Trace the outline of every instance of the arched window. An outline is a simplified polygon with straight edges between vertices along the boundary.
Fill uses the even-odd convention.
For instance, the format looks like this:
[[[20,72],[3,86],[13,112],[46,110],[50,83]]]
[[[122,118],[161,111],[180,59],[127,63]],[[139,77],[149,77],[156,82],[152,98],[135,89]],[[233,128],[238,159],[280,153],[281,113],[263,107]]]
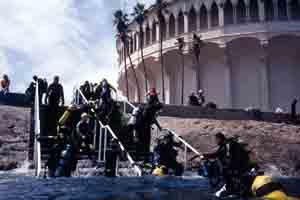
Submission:
[[[219,18],[218,7],[215,1],[212,5],[211,10],[211,26],[214,27],[219,26]]]
[[[178,16],[178,31],[179,35],[184,33],[184,17],[182,12],[181,10]]]
[[[230,0],[227,0],[224,7],[224,24],[226,25],[233,24],[233,6]]]
[[[237,22],[240,23],[245,23],[246,19],[246,6],[244,0],[239,0],[237,6]]]
[[[278,0],[278,16],[279,20],[287,20],[287,4],[286,0]]]
[[[206,29],[208,28],[208,24],[207,11],[206,7],[203,5],[202,5],[200,9],[200,29],[203,30],[201,29]]]
[[[291,18],[294,20],[299,20],[300,18],[300,8],[298,0],[293,0],[290,2],[291,12]]]
[[[163,17],[159,20],[161,20],[160,23],[161,33],[162,35],[161,36],[164,41],[166,38],[166,22],[164,17]]]
[[[265,11],[266,21],[272,21],[274,18],[274,10],[273,1],[271,0],[264,0],[265,7]]]
[[[258,22],[259,20],[259,11],[258,4],[257,0],[250,0],[250,18],[251,22]]]
[[[152,27],[152,43],[155,43],[157,40],[157,33],[156,35],[157,30],[156,29],[157,24],[154,20]]]
[[[189,13],[188,18],[188,31],[191,32],[192,32],[197,30],[197,15],[195,9],[192,7]]]
[[[173,14],[172,13],[169,19],[169,35],[170,37],[174,37],[175,35],[175,18]]]
[[[150,33],[151,35],[150,29],[148,24],[146,28],[146,33],[144,37],[146,37],[146,46],[150,44],[151,40],[150,42]]]

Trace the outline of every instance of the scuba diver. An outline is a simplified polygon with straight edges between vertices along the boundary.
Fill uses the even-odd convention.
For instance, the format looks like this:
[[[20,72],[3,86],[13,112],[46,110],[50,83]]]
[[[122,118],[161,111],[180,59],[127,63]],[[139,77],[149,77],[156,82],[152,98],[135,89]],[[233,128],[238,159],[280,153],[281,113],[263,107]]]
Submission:
[[[91,127],[89,123],[89,115],[86,113],[82,113],[81,118],[76,127],[76,131],[77,137],[79,141],[79,149],[83,149],[88,155],[89,159],[93,160],[92,156],[92,152],[93,146],[92,147],[93,133]]]
[[[158,128],[161,132],[162,128],[157,119],[157,114],[160,109],[162,109],[162,105],[159,100],[158,97],[158,93],[157,93],[155,88],[151,88],[149,92],[147,94],[147,103],[143,109],[143,113],[142,118],[138,124],[137,122],[136,130],[140,144],[140,149],[139,147],[140,152],[145,153],[143,154],[148,154],[150,153],[151,133],[151,128],[154,123]]]
[[[247,175],[254,165],[251,164],[249,154],[251,152],[246,149],[246,145],[238,142],[236,138],[226,138],[224,134],[218,132],[215,136],[216,142],[218,145],[218,150],[212,153],[204,154],[201,157],[201,159],[216,159],[220,162],[221,166],[221,174],[224,180],[225,184],[219,192],[217,192],[217,196],[225,196],[234,194],[238,194],[243,196],[244,194],[248,193],[248,186]]]
[[[168,174],[171,168],[174,172],[175,176],[180,176],[182,175],[184,170],[182,165],[181,164],[177,162],[177,157],[178,153],[176,149],[174,148],[176,147],[180,148],[181,147],[181,143],[177,142],[175,142],[173,137],[170,133],[166,134],[163,138],[158,140],[157,146],[154,149],[154,160],[153,158],[155,168],[152,174],[155,175],[161,175]]]
[[[48,167],[48,177],[68,176],[67,177],[71,175],[71,172],[75,171],[77,164],[77,152],[75,147],[78,143],[76,139],[72,133],[73,133],[75,129],[74,124],[76,124],[76,119],[74,113],[78,108],[74,105],[70,105],[58,121],[57,130],[58,133],[54,144],[50,150],[50,155],[46,163],[46,167]]]
[[[113,100],[111,96],[111,91],[112,89],[115,93],[116,92],[118,91],[111,85],[110,85],[106,79],[103,79],[97,87],[96,90],[95,95],[95,99],[99,100],[99,105],[100,103],[98,110],[98,115],[102,122],[107,123],[108,119],[109,116],[112,111],[114,104],[113,105]]]
[[[109,143],[109,146],[106,152],[106,157],[105,168],[104,173],[106,177],[116,177],[117,175],[117,166],[119,157],[122,155],[122,152],[120,148],[117,140],[113,138],[112,138]]]

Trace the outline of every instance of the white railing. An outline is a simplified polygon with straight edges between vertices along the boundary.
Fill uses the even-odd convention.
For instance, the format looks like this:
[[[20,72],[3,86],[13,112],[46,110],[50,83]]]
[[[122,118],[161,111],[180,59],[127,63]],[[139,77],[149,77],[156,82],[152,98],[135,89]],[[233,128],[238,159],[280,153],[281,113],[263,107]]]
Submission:
[[[40,135],[40,111],[39,92],[39,88],[38,81],[36,81],[35,97],[34,108],[34,158],[35,170],[35,174],[36,176],[40,176],[41,174],[41,145],[38,139]]]
[[[95,148],[96,146],[96,139],[98,134],[97,131],[97,127],[99,124],[99,132],[98,157],[98,161],[101,162],[105,163],[106,162],[106,158],[107,144],[108,134],[114,138],[117,141],[121,151],[125,153],[126,157],[135,171],[137,175],[138,176],[142,176],[142,170],[137,166],[135,162],[127,151],[124,146],[119,140],[118,138],[109,125],[104,125],[100,120],[96,120],[96,122],[94,125],[94,139],[93,144]],[[74,90],[74,100],[73,102],[77,105],[81,103],[85,104],[89,104],[88,100],[86,98],[81,91],[81,90],[76,87]],[[92,108],[92,112],[94,112],[95,114],[95,112]],[[118,165],[117,167],[117,172],[118,170]]]
[[[187,153],[188,149],[197,155],[201,155],[201,153],[194,148],[186,141],[181,137],[173,131],[167,128],[165,128],[160,131],[157,128],[156,137],[158,137],[164,131],[166,131],[174,136],[178,141],[184,145],[184,164],[185,170],[187,167],[187,161],[188,163]],[[126,114],[127,106],[128,106],[132,108],[133,109],[137,108],[131,103],[127,100],[124,100],[127,98],[122,98],[124,99],[123,104],[124,102],[124,111]]]

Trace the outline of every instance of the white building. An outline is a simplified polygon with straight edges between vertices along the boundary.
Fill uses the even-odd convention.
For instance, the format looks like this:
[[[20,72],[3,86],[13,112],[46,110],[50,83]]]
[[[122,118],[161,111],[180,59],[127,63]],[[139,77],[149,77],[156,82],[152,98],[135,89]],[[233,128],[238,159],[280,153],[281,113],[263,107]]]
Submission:
[[[238,108],[255,107],[264,110],[274,110],[278,107],[288,110],[293,99],[300,96],[300,0],[170,0],[168,8],[168,12],[164,13],[163,32],[163,57],[165,69],[165,90],[166,104],[181,104],[181,79],[182,74],[181,59],[178,49],[175,44],[178,37],[184,37],[185,41],[192,42],[193,33],[197,33],[206,44],[201,50],[200,63],[197,64],[195,57],[191,51],[191,43],[186,46],[185,61],[185,73],[184,94],[187,98],[191,91],[196,91],[200,88],[204,90],[208,101],[212,101],[222,108]],[[144,55],[148,77],[149,87],[155,87],[162,92],[160,59],[159,54],[159,26],[154,12],[150,9],[147,19],[144,24]],[[131,57],[136,69],[143,96],[145,91],[144,74],[139,47],[138,25],[132,22],[131,27],[133,40],[130,45]],[[120,67],[119,78],[119,89],[126,95],[126,84],[124,72],[124,49],[122,44],[117,40]],[[130,96],[131,100],[137,99],[137,87],[127,58]]]

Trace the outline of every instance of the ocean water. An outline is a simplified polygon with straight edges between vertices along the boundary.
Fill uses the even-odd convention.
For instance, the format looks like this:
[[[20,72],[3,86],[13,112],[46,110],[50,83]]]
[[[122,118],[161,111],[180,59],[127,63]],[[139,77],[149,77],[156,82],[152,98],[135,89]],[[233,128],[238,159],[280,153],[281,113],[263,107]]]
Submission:
[[[172,177],[161,177],[163,178],[149,176],[139,177],[127,177],[109,178],[98,176],[82,175],[78,177],[66,178],[37,178],[33,176],[33,171],[28,169],[29,164],[24,163],[23,167],[9,172],[0,172],[0,200],[211,200],[215,199],[214,192],[210,188],[207,180],[197,176],[188,175],[180,178]],[[300,196],[299,187],[300,189],[300,178],[295,178],[281,177],[280,181],[286,185],[290,193],[296,196]],[[89,174],[85,172],[84,174]]]

